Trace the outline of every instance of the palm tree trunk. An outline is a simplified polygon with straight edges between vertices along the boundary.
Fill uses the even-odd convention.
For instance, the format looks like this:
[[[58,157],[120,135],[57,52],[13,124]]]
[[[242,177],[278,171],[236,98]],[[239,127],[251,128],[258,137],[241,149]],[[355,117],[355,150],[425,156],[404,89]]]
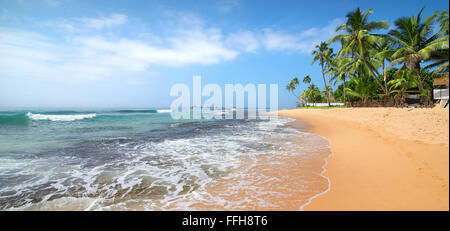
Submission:
[[[296,95],[293,91],[292,93],[299,101],[301,98],[301,97]]]
[[[423,83],[421,76],[420,65],[419,63],[416,67],[416,70],[418,78],[418,85],[420,93],[421,94],[425,93],[424,92]],[[421,95],[419,96],[420,100],[420,104],[423,104],[425,101],[426,97]]]
[[[377,83],[382,89],[385,93],[386,94],[388,93],[386,87],[385,89],[383,85],[382,85],[377,77],[370,66],[364,58],[362,59],[364,63],[365,63],[369,70],[372,75],[376,81]]]
[[[416,70],[418,77],[418,84],[419,90],[422,94],[424,89],[423,87],[423,84],[421,76],[420,64],[416,66]]]
[[[385,89],[387,90],[388,89],[387,86],[387,79],[388,78],[384,79],[384,75],[383,75]],[[386,74],[385,73],[385,61],[383,58],[383,74]]]
[[[344,98],[344,106],[347,106],[346,99],[346,77],[348,76],[345,76],[349,74],[347,72],[346,75],[343,76],[343,84],[344,88],[343,92]]]
[[[332,81],[330,77],[328,78],[329,82],[329,85],[328,83],[329,89],[329,95],[330,101],[331,103],[332,91],[332,86],[331,88],[332,84]]]
[[[322,63],[321,61],[322,74],[325,87],[326,93],[327,91],[326,97],[327,95],[327,102],[329,107],[331,107],[330,102],[328,88],[326,82],[324,71],[323,61]]]

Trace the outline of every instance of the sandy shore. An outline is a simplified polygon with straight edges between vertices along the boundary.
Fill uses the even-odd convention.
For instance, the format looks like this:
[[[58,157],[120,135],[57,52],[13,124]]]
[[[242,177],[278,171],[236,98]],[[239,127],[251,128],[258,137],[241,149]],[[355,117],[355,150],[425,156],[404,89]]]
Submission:
[[[285,110],[279,111],[280,115],[292,117],[307,122],[310,126],[310,130],[329,139],[333,153],[329,159],[325,174],[331,181],[330,191],[313,199],[311,203],[304,210],[449,210],[449,110],[437,108],[431,109],[363,108],[346,108],[344,109],[307,109]]]

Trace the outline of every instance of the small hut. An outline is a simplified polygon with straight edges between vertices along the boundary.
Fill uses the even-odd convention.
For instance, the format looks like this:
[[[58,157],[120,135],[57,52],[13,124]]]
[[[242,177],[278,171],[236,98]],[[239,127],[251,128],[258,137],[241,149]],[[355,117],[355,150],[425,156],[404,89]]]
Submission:
[[[449,77],[444,77],[440,78],[435,78],[433,84],[434,88],[433,93],[433,97],[436,101],[437,99],[439,103],[442,108],[448,108],[449,106],[449,101],[448,103],[449,97]]]

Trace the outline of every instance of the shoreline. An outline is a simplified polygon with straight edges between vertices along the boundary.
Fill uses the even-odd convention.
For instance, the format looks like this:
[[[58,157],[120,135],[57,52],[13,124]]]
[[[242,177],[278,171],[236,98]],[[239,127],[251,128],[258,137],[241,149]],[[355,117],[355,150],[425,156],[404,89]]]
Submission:
[[[330,180],[331,187],[326,191],[313,197],[310,202],[304,205],[304,210],[327,210],[331,211],[342,210],[438,210],[448,211],[449,207],[449,174],[448,129],[448,109],[418,109],[424,111],[417,111],[393,108],[375,109],[364,108],[360,109],[348,108],[342,109],[305,109],[283,110],[279,111],[280,115],[298,119],[297,123],[307,124],[305,128],[308,132],[312,132],[324,137],[329,140],[332,153],[327,159],[324,176]],[[418,127],[417,121],[425,121]],[[440,121],[436,124],[431,124],[434,120]],[[424,120],[421,116],[430,117]]]

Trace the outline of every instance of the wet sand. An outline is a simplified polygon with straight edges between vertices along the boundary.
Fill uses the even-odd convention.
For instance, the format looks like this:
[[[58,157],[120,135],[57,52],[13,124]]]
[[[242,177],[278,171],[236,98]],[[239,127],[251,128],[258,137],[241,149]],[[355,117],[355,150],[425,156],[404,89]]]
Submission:
[[[449,115],[447,109],[408,109],[386,108],[345,108],[341,109],[309,109],[281,110],[279,114],[307,122],[310,126],[309,130],[327,138],[330,142],[333,153],[328,159],[325,176],[331,180],[331,186],[329,191],[313,199],[311,203],[303,209],[308,210],[445,210],[449,210],[449,138],[448,134],[449,124]]]
[[[302,133],[292,134],[284,139],[265,140],[274,144],[276,149],[282,150],[286,154],[273,153],[262,154],[251,158],[243,158],[241,167],[233,170],[232,177],[224,177],[210,184],[205,188],[199,189],[183,198],[172,201],[165,207],[170,210],[176,210],[180,205],[189,204],[189,210],[239,210],[262,211],[301,211],[305,205],[309,204],[312,198],[329,190],[329,179],[323,176],[326,159],[331,153],[328,141],[322,137],[309,133]],[[287,127],[304,131],[308,125],[297,121],[288,123]]]

